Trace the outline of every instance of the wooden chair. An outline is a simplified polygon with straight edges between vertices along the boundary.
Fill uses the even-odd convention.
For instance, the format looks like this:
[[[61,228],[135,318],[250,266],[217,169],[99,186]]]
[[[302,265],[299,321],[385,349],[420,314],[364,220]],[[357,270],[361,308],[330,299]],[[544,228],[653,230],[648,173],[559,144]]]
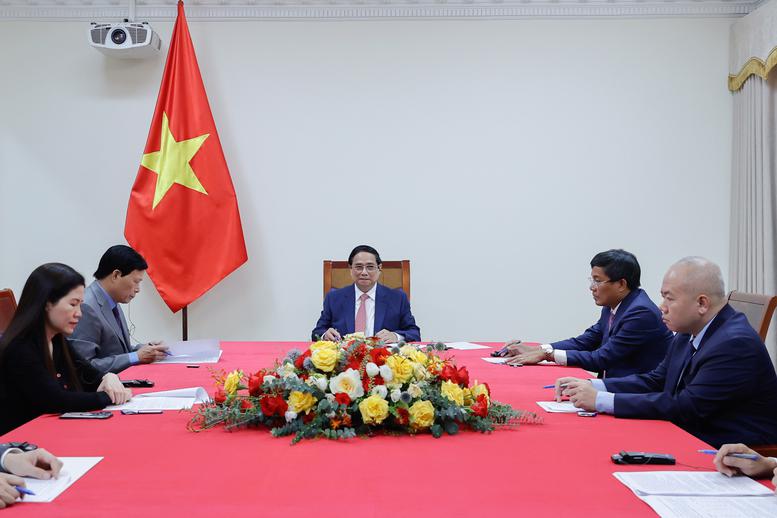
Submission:
[[[764,295],[745,293],[737,291],[732,291],[729,295],[728,300],[729,304],[735,309],[745,314],[749,323],[758,333],[761,339],[765,342],[767,333],[771,322],[772,317],[777,307],[777,296]]]
[[[0,334],[4,333],[12,318],[16,309],[17,305],[13,291],[10,289],[2,289],[0,292]]]
[[[390,288],[401,288],[410,300],[410,260],[401,260],[399,261],[383,261],[382,266],[382,271],[378,282]],[[323,260],[323,293],[324,297],[334,288],[341,288],[349,285],[353,283],[350,274],[350,267],[347,261],[343,261]]]

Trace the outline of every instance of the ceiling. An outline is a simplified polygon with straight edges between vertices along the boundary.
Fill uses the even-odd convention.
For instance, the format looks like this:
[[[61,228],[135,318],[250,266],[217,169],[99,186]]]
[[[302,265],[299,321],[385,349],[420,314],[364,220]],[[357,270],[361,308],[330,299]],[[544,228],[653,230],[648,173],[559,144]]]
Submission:
[[[693,17],[739,17],[747,14],[766,1],[764,0],[337,0],[186,0],[187,18],[193,20],[294,19],[407,19],[431,18],[444,19],[586,18]],[[0,20],[92,20],[111,21],[128,17],[130,0],[0,0]],[[169,20],[175,17],[177,0],[136,0],[135,7],[137,20]]]

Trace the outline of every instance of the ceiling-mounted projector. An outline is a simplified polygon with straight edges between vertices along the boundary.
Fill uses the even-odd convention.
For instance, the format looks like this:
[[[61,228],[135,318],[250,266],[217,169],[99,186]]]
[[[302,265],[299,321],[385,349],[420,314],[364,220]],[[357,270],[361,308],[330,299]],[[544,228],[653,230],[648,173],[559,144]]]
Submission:
[[[157,55],[161,48],[161,41],[158,35],[147,22],[130,22],[126,21],[122,23],[100,23],[92,22],[89,31],[89,38],[90,44],[108,56],[127,59],[141,59]]]

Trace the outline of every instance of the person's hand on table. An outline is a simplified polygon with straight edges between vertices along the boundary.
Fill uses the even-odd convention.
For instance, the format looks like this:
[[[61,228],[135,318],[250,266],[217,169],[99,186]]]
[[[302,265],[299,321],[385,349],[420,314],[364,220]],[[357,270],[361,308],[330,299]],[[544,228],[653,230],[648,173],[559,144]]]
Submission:
[[[507,360],[506,364],[511,365],[525,365],[536,364],[545,360],[552,361],[552,359],[546,351],[539,347],[529,347],[528,351],[520,353],[511,357]]]
[[[340,333],[334,328],[329,328],[323,335],[321,338],[322,340],[339,342],[342,339]]]
[[[752,477],[765,477],[774,474],[777,481],[777,462],[769,458],[763,457],[753,450],[742,444],[724,444],[718,451],[713,461],[716,469],[721,473],[730,477],[737,475],[742,474]],[[733,457],[728,455],[734,453],[754,454],[758,456],[757,460],[752,460]]]
[[[375,336],[385,343],[394,343],[398,342],[398,336],[394,333],[385,329],[381,329]]]
[[[167,356],[165,352],[168,348],[161,342],[152,342],[142,346],[136,350],[136,353],[140,362],[146,364],[156,361],[162,360]]]
[[[555,385],[555,399],[557,402],[561,402],[564,395],[563,392],[567,385],[572,382],[586,382],[588,381],[583,379],[572,377],[561,377],[556,380]]]
[[[512,340],[505,343],[505,347],[507,350],[506,356],[516,356],[516,355],[533,351],[538,348],[532,346],[524,345],[521,340]]]
[[[556,392],[561,391],[559,396],[567,396],[574,406],[586,411],[596,411],[596,401],[597,391],[593,386],[589,380],[569,378],[560,378],[556,384]],[[567,385],[562,389],[561,385]],[[557,395],[557,401],[560,401],[559,397]],[[563,381],[565,379],[568,381]]]
[[[1,509],[14,504],[17,498],[21,496],[14,486],[24,487],[25,483],[23,479],[17,476],[3,473],[0,473],[0,509]]]
[[[43,479],[57,478],[63,465],[59,459],[44,449],[40,448],[31,451],[21,452],[10,452],[6,454],[3,462],[5,470],[14,475]]]
[[[105,392],[110,397],[113,404],[118,405],[124,404],[132,398],[132,391],[124,387],[121,381],[115,373],[108,373],[103,376],[102,381],[98,387],[97,392]]]

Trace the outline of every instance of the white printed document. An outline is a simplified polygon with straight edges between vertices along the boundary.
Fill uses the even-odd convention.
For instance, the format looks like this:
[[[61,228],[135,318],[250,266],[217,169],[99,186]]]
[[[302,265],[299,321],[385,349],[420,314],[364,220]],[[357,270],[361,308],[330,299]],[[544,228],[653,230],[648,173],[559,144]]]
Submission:
[[[648,472],[618,472],[612,473],[616,478],[639,496],[669,495],[674,496],[760,496],[765,495],[772,496],[773,492],[761,484],[747,477],[728,477],[717,472],[656,471]]]
[[[552,413],[576,413],[583,410],[583,409],[574,406],[574,404],[570,401],[564,401],[560,402],[552,401],[538,401],[537,404],[547,412]]]
[[[204,339],[198,340],[171,342],[164,342],[168,346],[170,355],[155,363],[191,364],[218,363],[222,353],[219,340],[211,339]]]
[[[24,495],[23,502],[42,503],[51,502],[99,462],[104,458],[102,457],[58,457],[64,463],[58,479],[41,480],[25,477],[24,478],[26,488],[35,493],[35,495]]]
[[[488,346],[482,345],[469,342],[446,342],[445,344],[448,348],[456,350],[468,350],[487,349],[491,348]]]
[[[496,364],[503,364],[511,358],[503,357],[483,357],[481,359],[489,363]]]
[[[104,409],[110,411],[119,410],[184,410],[189,409],[195,404],[208,402],[210,399],[204,388],[200,387],[187,388],[156,392],[151,392],[134,395],[130,401],[122,405],[111,405]]]
[[[728,496],[669,496],[657,495],[639,497],[644,501],[662,518],[772,518],[777,516],[777,496],[744,497]]]

